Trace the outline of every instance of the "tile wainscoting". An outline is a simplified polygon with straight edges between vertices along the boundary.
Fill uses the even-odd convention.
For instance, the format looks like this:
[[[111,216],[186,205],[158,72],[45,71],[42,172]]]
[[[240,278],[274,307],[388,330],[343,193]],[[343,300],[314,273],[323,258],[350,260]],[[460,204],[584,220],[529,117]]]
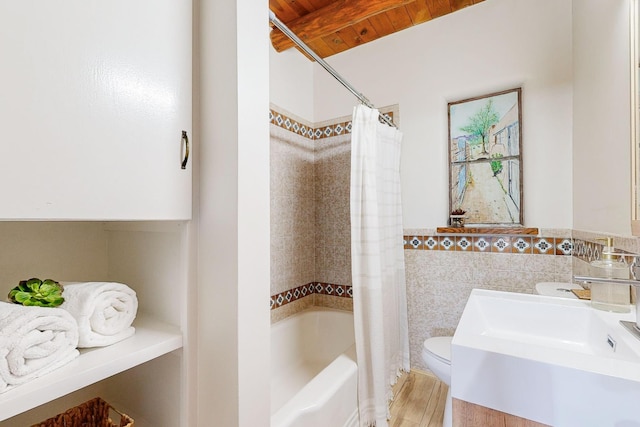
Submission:
[[[511,292],[533,293],[537,282],[571,282],[575,262],[587,263],[600,255],[603,245],[596,241],[601,235],[593,233],[583,233],[581,238],[573,239],[568,236],[572,230],[542,230],[540,236],[479,235],[473,234],[439,235],[431,230],[407,230],[404,239],[412,368],[426,370],[420,356],[422,343],[427,337],[453,334],[470,293],[473,288],[480,288]],[[352,290],[350,285],[321,282],[311,282],[274,294],[270,299],[272,323],[314,305],[348,310],[352,310]],[[627,251],[631,250],[636,239],[630,239],[623,245]]]
[[[432,250],[495,253],[509,253],[551,255],[572,255],[572,241],[568,238],[540,237],[500,235],[471,235],[457,234],[453,236],[446,235],[434,236],[407,235],[403,236],[404,250]],[[274,294],[270,298],[270,309],[273,310],[313,294],[319,294],[347,298],[353,298],[352,287],[347,285],[317,282],[312,282]],[[581,248],[589,248],[581,251],[593,258],[601,251],[602,245],[594,242],[587,242],[581,241]]]

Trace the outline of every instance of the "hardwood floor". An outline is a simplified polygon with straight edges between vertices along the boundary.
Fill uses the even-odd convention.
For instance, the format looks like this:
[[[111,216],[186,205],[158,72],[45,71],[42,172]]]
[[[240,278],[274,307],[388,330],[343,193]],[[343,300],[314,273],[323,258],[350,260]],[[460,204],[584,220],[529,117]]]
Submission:
[[[394,386],[395,398],[391,406],[391,416],[390,427],[442,427],[445,403],[448,387],[431,374],[412,370]]]

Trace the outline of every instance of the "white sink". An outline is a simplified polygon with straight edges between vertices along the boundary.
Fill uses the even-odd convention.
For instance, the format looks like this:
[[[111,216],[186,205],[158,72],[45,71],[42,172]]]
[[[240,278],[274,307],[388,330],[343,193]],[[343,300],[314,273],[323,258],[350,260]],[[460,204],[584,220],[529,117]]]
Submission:
[[[619,324],[620,320],[635,321],[635,313],[617,314],[593,309],[588,302],[570,299],[500,292],[476,289],[471,294],[452,342],[452,397],[467,401],[549,425],[560,426],[640,426],[640,410],[637,405],[640,400],[640,341]]]

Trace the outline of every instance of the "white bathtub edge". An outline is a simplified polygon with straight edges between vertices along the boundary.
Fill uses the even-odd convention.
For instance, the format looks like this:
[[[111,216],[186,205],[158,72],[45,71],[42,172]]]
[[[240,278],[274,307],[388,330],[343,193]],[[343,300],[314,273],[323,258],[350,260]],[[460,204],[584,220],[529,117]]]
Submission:
[[[346,352],[340,355],[319,374],[303,387],[297,394],[275,413],[271,417],[271,427],[288,427],[293,425],[302,418],[311,414],[324,406],[330,399],[335,399],[338,391],[344,389],[344,384],[350,380],[355,387],[347,387],[344,399],[353,399],[352,407],[356,408],[354,412],[346,416],[345,427],[356,427],[358,423],[357,398],[357,381],[353,381],[353,377],[357,378],[357,365],[354,345]]]

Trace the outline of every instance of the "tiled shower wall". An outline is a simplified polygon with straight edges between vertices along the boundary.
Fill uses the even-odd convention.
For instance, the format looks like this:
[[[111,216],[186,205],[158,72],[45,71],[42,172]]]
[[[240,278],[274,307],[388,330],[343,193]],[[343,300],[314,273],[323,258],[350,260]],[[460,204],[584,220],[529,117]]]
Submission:
[[[270,112],[271,128],[271,293],[272,322],[278,320],[311,305],[318,305],[351,310],[351,281],[349,211],[349,186],[350,164],[349,138],[350,126],[347,118],[328,124],[313,125],[288,113],[273,108]]]
[[[314,304],[352,310],[351,297],[349,206],[350,158],[350,125],[344,117],[330,123],[310,124],[272,105],[271,117],[271,295],[272,321],[276,321]],[[594,257],[601,246],[593,243],[598,234],[574,232],[574,241],[570,230],[542,229],[538,236],[522,236],[470,235],[442,236],[428,229],[405,230],[405,256],[412,368],[425,369],[420,356],[422,343],[427,337],[453,334],[471,290],[477,288],[516,292],[533,293],[537,282],[571,281],[572,261],[579,266]],[[624,250],[635,252],[639,250],[636,238],[619,240]],[[574,246],[582,252],[582,258],[572,255]]]

